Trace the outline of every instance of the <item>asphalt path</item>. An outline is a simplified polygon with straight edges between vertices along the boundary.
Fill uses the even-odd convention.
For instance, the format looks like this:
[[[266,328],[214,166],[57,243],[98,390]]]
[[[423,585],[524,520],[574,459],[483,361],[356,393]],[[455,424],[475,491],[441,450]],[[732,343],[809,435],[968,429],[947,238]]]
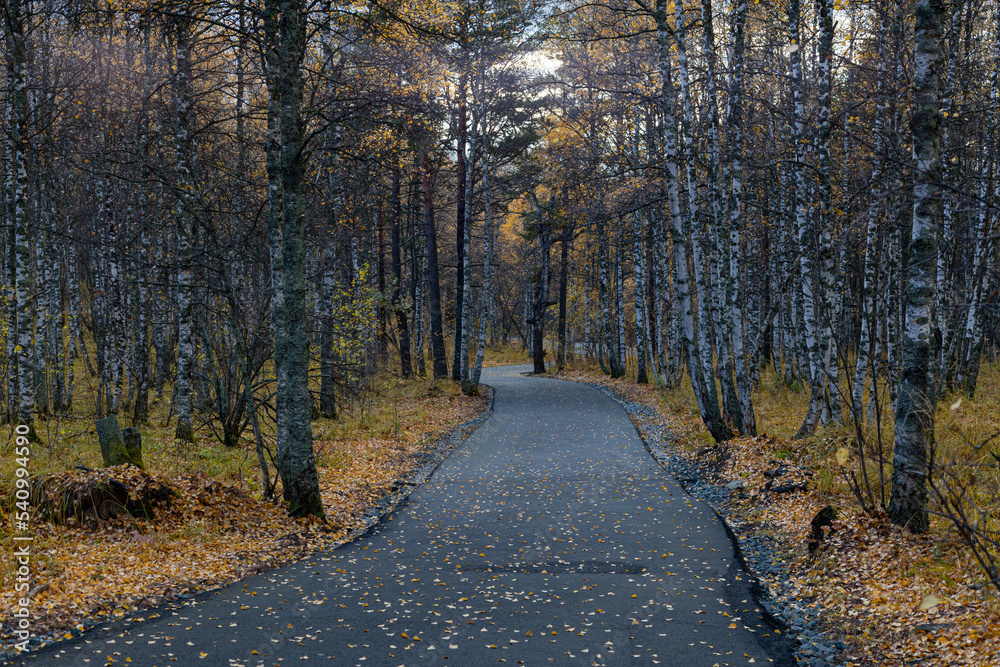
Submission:
[[[495,413],[398,509],[363,537],[342,547],[201,596],[190,607],[161,611],[158,618],[110,624],[24,657],[25,665],[264,666],[314,663],[357,666],[518,664],[533,665],[699,665],[794,664],[789,645],[754,603],[748,578],[734,558],[733,547],[711,509],[691,497],[649,456],[624,410],[605,394],[587,385],[520,375],[528,367],[507,367],[485,371],[483,381],[495,387]]]

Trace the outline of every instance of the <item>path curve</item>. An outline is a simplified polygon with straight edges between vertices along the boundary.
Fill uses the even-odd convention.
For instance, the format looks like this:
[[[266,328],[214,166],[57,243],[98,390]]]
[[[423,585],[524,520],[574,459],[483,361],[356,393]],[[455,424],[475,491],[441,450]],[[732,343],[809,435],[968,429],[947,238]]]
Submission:
[[[589,385],[521,375],[528,367],[505,367],[484,371],[483,381],[496,389],[494,413],[396,512],[363,537],[347,545],[199,597],[191,607],[161,611],[162,616],[139,623],[115,622],[23,657],[24,665],[247,666],[306,663],[357,666],[514,664],[537,665],[700,665],[794,664],[788,642],[774,630],[754,602],[747,577],[734,558],[732,546],[712,509],[691,497],[649,456],[624,410],[612,399]]]

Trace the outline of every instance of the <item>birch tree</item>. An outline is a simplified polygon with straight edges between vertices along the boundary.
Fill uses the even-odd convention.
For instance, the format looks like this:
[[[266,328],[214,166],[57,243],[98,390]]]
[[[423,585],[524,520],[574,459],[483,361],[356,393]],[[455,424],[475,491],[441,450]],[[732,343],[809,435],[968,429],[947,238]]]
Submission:
[[[671,233],[673,244],[675,283],[679,295],[684,339],[689,372],[702,419],[715,440],[719,442],[732,437],[732,431],[722,418],[717,405],[712,403],[712,393],[708,388],[709,383],[714,386],[715,377],[704,377],[704,370],[699,360],[688,273],[688,261],[691,236],[685,231],[680,209],[676,139],[675,102],[670,72],[671,66],[671,27],[668,22],[665,0],[657,0],[655,14],[658,66],[661,78],[659,97],[664,124],[663,130],[664,162],[663,177],[672,224]]]
[[[892,521],[916,533],[926,532],[929,527],[927,483],[929,453],[934,445],[934,428],[935,398],[929,375],[934,350],[932,336],[938,230],[942,207],[941,116],[943,52],[942,29],[947,14],[943,0],[917,0],[915,5],[914,62],[915,107],[912,124],[914,163],[914,196],[906,305],[906,319],[902,347],[902,368],[895,417],[895,437],[892,484],[889,512]]]
[[[29,60],[27,28],[31,21],[30,4],[22,0],[12,0],[4,13],[6,28],[8,81],[10,85],[9,118],[10,124],[8,197],[13,232],[11,248],[16,309],[15,327],[17,343],[13,350],[17,370],[19,398],[18,424],[28,427],[30,439],[37,439],[34,425],[37,384],[35,354],[34,321],[34,301],[29,274],[31,262],[30,183],[29,171],[32,161],[29,153],[33,145],[29,99]]]
[[[302,64],[307,44],[307,11],[303,0],[267,0],[264,9],[264,30],[268,75],[268,164],[270,181],[269,204],[271,213],[272,273],[272,307],[281,311],[276,318],[274,338],[279,432],[277,457],[283,492],[290,516],[323,515],[312,437],[311,417],[312,405],[308,384],[309,358],[309,338],[306,329],[305,222],[303,194],[305,159],[304,153],[303,88]]]
[[[194,18],[185,12],[177,18],[175,26],[175,47],[174,116],[176,149],[177,241],[179,260],[177,271],[177,309],[179,314],[177,362],[177,380],[175,390],[177,413],[176,439],[193,443],[195,438],[193,424],[194,330],[194,292],[192,263],[194,251],[195,181],[193,171],[192,101],[191,97]]]

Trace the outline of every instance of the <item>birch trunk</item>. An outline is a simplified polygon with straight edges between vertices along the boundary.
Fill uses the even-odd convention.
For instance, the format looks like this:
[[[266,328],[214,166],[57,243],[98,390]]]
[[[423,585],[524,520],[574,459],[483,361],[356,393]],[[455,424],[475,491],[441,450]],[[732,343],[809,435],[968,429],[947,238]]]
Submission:
[[[319,408],[320,416],[327,419],[338,419],[337,407],[334,338],[334,310],[337,299],[337,267],[334,235],[342,219],[346,207],[338,154],[341,147],[341,125],[336,122],[331,122],[324,136],[325,195],[328,207],[326,236],[322,255],[318,310],[319,308],[318,326],[320,334],[320,385]],[[343,62],[335,63],[334,33],[331,2],[325,2],[323,6],[324,23],[320,38],[324,60],[330,71],[326,85],[326,92],[330,99],[335,99],[336,87]],[[238,89],[237,104],[238,122],[243,123],[243,44],[241,40],[238,50]],[[356,246],[352,237],[351,282],[357,280]],[[365,333],[361,328],[366,318],[359,317],[358,341],[364,340]],[[241,142],[239,158],[241,165],[246,160]],[[243,139],[242,125],[238,125],[238,141]],[[242,7],[240,17],[241,31],[245,19]],[[266,461],[261,470],[267,472]]]
[[[741,241],[743,234],[743,216],[744,178],[742,156],[744,139],[743,132],[743,84],[745,53],[745,28],[747,8],[747,0],[735,0],[735,15],[733,19],[734,42],[731,63],[731,73],[728,128],[730,133],[729,138],[731,186],[729,204],[729,249],[728,286],[729,304],[733,326],[731,340],[737,397],[739,405],[740,418],[734,422],[741,435],[756,436],[756,423],[751,393],[750,369],[749,364],[756,366],[756,360],[749,360],[746,351],[746,319],[744,311],[744,291],[740,273]],[[723,383],[729,382],[729,378],[724,378]]]
[[[870,376],[872,381],[870,390],[874,388],[875,374],[874,357],[872,349],[876,337],[877,323],[875,316],[875,291],[878,278],[877,273],[880,254],[877,244],[878,221],[877,208],[874,204],[866,215],[865,251],[862,277],[861,328],[851,398],[851,406],[855,421],[861,421],[864,403],[865,379]],[[885,21],[880,17],[877,32],[879,48],[876,118],[873,133],[874,143],[873,152],[876,164],[871,175],[871,181],[876,201],[881,195],[883,190],[878,184],[884,164],[883,157],[884,145],[883,140],[884,122],[883,118],[886,108],[884,82],[885,59],[882,52],[886,36]]]
[[[15,351],[19,393],[18,412],[18,424],[29,428],[29,439],[36,439],[34,421],[36,409],[37,378],[34,329],[34,294],[30,275],[31,267],[31,227],[27,211],[29,194],[26,176],[26,150],[23,143],[16,151],[14,199],[15,212],[14,225],[14,254],[17,318],[15,327],[17,344]],[[14,136],[24,137],[22,126],[18,125]]]
[[[615,294],[616,324],[615,337],[617,365],[620,377],[627,374],[625,347],[624,281],[624,261],[625,255],[624,251],[623,226],[620,221],[617,226],[619,230],[616,252],[615,273],[615,281],[616,285]]]
[[[603,337],[602,344],[599,349],[599,362],[603,361],[605,354],[608,359],[610,374],[613,378],[619,377],[620,373],[617,364],[617,356],[615,350],[610,303],[610,297],[608,287],[608,264],[607,240],[602,219],[597,224],[598,246],[598,272],[599,306],[601,310],[600,326]]]
[[[483,279],[477,350],[476,356],[469,383],[477,395],[480,380],[486,345],[487,330],[492,315],[490,306],[492,302],[493,286],[494,244],[491,210],[491,187],[488,156],[484,152],[482,159],[482,188],[484,208],[483,253]]]
[[[12,0],[7,7],[8,78],[10,83],[11,183],[10,189],[13,237],[14,290],[15,288],[17,346],[14,351],[17,361],[18,387],[19,392],[18,423],[29,428],[29,439],[37,440],[34,424],[36,385],[35,353],[33,333],[33,296],[30,283],[30,207],[29,176],[31,141],[29,94],[29,69],[27,35],[30,7],[24,0]]]
[[[557,368],[561,370],[565,367],[567,359],[567,304],[569,284],[569,253],[572,230],[565,230],[560,239],[561,248],[558,327],[557,336]]]
[[[0,144],[0,156],[3,160],[3,185],[0,195],[2,207],[3,237],[4,249],[2,270],[4,274],[3,296],[4,300],[5,331],[7,368],[4,423],[14,423],[18,412],[19,394],[17,383],[18,374],[17,365],[17,335],[16,252],[16,239],[13,204],[14,162],[13,158],[15,149],[13,137],[5,136]],[[13,105],[9,95],[4,103],[3,114],[5,126],[11,127]],[[13,78],[9,73],[4,83],[9,86]]]
[[[895,440],[892,483],[889,514],[893,522],[917,533],[926,532],[929,527],[927,484],[928,456],[934,445],[934,415],[936,407],[929,375],[934,352],[931,333],[935,293],[937,234],[941,213],[941,71],[944,61],[941,42],[942,23],[946,15],[943,0],[918,0],[915,7],[914,76],[915,109],[912,125],[914,164],[914,197],[906,301],[906,326],[903,340],[902,369],[895,418]]]
[[[795,203],[801,285],[801,295],[802,319],[807,370],[807,377],[810,383],[810,404],[803,423],[795,437],[800,438],[806,437],[814,432],[818,424],[824,402],[822,370],[822,354],[819,337],[819,321],[816,296],[814,288],[815,274],[814,254],[816,242],[809,213],[812,207],[808,198],[809,190],[806,157],[807,139],[806,135],[801,46],[801,17],[799,0],[790,0],[788,11],[789,22],[794,114],[796,149],[796,172]]]
[[[715,358],[718,366],[705,367],[706,378],[711,377],[713,384],[718,379],[721,390],[721,410],[726,419],[738,432],[742,430],[742,415],[736,390],[732,355],[733,347],[733,324],[730,301],[730,286],[728,278],[731,252],[728,231],[729,222],[724,213],[729,201],[724,197],[720,121],[719,115],[716,53],[713,10],[710,0],[702,0],[702,17],[706,66],[706,102],[708,106],[708,167],[707,184],[709,196],[708,219],[705,248],[712,250],[706,256],[706,271],[704,275],[696,268],[695,276],[699,283],[704,283],[700,288],[711,297],[712,312],[710,320],[713,324]]]
[[[265,33],[268,38],[269,93],[280,102],[280,113],[268,127],[278,129],[277,142],[269,142],[268,149],[278,154],[268,156],[268,161],[279,164],[279,187],[269,193],[273,199],[280,197],[281,263],[278,281],[283,297],[282,333],[275,336],[276,363],[279,343],[286,347],[278,371],[279,384],[278,405],[285,414],[283,422],[286,438],[285,447],[278,450],[278,469],[289,514],[294,517],[310,515],[323,516],[311,431],[312,402],[308,384],[309,358],[309,338],[306,325],[305,224],[303,188],[305,165],[302,109],[303,85],[302,64],[307,42],[307,11],[303,0],[267,0],[265,4]],[[269,103],[269,112],[277,111]]]
[[[117,225],[114,225],[108,234],[112,241],[108,254],[108,266],[107,297],[105,301],[107,312],[105,319],[107,333],[110,371],[109,376],[111,392],[108,409],[108,413],[117,415],[121,410],[123,402],[124,322],[126,315],[122,295],[122,285],[123,279],[121,265]],[[191,413],[191,405],[190,400],[187,405],[189,420]]]
[[[73,409],[76,379],[75,366],[78,354],[80,319],[80,300],[77,255],[76,247],[68,243],[65,249],[66,255],[65,261],[67,278],[66,285],[68,292],[68,330],[67,373],[66,392],[64,404],[65,409],[68,413]]]
[[[963,328],[964,340],[964,353],[959,366],[958,384],[967,397],[971,398],[975,395],[984,342],[984,313],[983,303],[989,293],[989,282],[995,260],[995,253],[992,249],[995,232],[992,222],[998,218],[994,207],[1000,200],[1000,178],[998,174],[996,145],[1000,112],[997,108],[1000,84],[1000,27],[997,23],[1000,19],[1000,4],[995,3],[993,18],[994,36],[992,69],[989,96],[990,100],[986,147],[982,172],[982,195],[974,233],[975,253],[968,300],[968,305]],[[994,206],[987,205],[991,199]]]
[[[452,366],[452,379],[456,382],[464,382],[462,355],[462,342],[464,327],[464,295],[466,258],[465,227],[469,218],[468,209],[471,197],[466,149],[467,137],[467,93],[469,74],[468,50],[463,44],[462,68],[457,93],[457,142],[456,165],[457,196],[456,201],[456,241],[457,263],[455,309],[455,327]],[[468,17],[463,15],[463,29]]]
[[[987,289],[989,276],[987,250],[990,244],[989,229],[990,212],[987,205],[981,205],[973,231],[975,249],[963,330],[963,355],[958,369],[957,382],[963,392],[970,398],[974,396],[977,382],[978,370],[982,352],[983,334],[981,303]],[[988,191],[989,178],[991,169],[988,165],[985,170],[982,190],[984,194]],[[980,197],[985,202],[987,197]]]
[[[654,231],[657,219],[652,207],[648,207],[644,214],[646,218],[645,233],[645,249],[644,264],[647,268],[644,301],[646,321],[646,337],[649,348],[649,358],[653,371],[654,381],[664,388],[668,383],[667,368],[663,351],[662,336],[662,305],[659,296],[662,289],[661,285],[664,278],[664,271],[655,260],[657,255]],[[652,133],[650,127],[647,131],[647,140]],[[651,116],[647,113],[647,123]],[[652,156],[652,150],[648,155]]]
[[[193,246],[194,240],[193,217],[194,177],[192,171],[194,158],[191,131],[191,83],[192,27],[190,17],[178,18],[176,29],[176,56],[174,89],[177,198],[177,237],[178,255],[177,306],[179,321],[178,334],[176,396],[177,418],[175,438],[187,442],[194,442],[193,415],[194,340],[193,293]]]
[[[51,198],[48,203],[50,207],[46,235],[46,242],[47,304],[48,308],[46,334],[46,358],[50,365],[49,381],[50,411],[57,413],[65,411],[65,401],[63,385],[63,351],[64,309],[62,301],[62,284],[63,280],[60,249],[56,242],[55,203]]]
[[[648,384],[646,364],[648,343],[647,338],[647,312],[645,300],[646,296],[646,282],[645,249],[642,241],[644,236],[641,223],[640,213],[637,211],[632,214],[633,226],[634,274],[635,279],[634,296],[634,304],[636,316],[637,360],[637,384]]]
[[[337,419],[334,341],[333,310],[336,299],[336,280],[335,276],[336,260],[332,239],[327,239],[324,255],[322,283],[321,314],[320,328],[321,332],[320,351],[320,415],[328,419]]]
[[[953,281],[950,274],[950,259],[954,252],[953,224],[955,212],[951,196],[944,201],[937,265],[936,337],[941,341],[934,363],[933,377],[935,392],[939,397],[954,375],[949,371],[953,367],[951,352],[957,318],[953,316],[954,306]],[[948,153],[950,119],[955,115],[957,105],[954,87],[959,53],[959,39],[962,23],[962,15],[967,3],[953,3],[948,33],[948,55],[944,88],[948,93],[943,101],[945,120],[942,129],[942,151]],[[950,189],[956,186],[952,167],[947,160],[943,162],[943,176],[946,187]],[[997,100],[991,99],[993,109]],[[995,122],[989,124],[995,127]],[[994,84],[991,91],[996,89]]]
[[[263,28],[271,43],[266,53],[268,99],[265,147],[266,170],[268,182],[268,249],[270,282],[271,324],[274,352],[273,366],[275,377],[275,416],[276,464],[280,467],[288,447],[287,412],[284,403],[287,396],[287,365],[285,359],[287,351],[285,317],[282,211],[283,207],[281,135],[280,125],[283,87],[279,86],[280,70],[277,36],[280,8],[274,1],[266,6],[263,16]]]
[[[677,330],[677,317],[671,317],[666,304],[673,302],[670,297],[671,288],[669,275],[673,275],[673,263],[676,259],[668,251],[665,221],[659,206],[651,209],[650,228],[652,252],[661,260],[654,263],[657,267],[655,274],[656,284],[654,294],[655,335],[657,340],[658,365],[661,369],[663,386],[672,387],[677,385],[683,372],[683,363],[676,344],[680,337]]]
[[[545,223],[544,218],[545,213],[533,191],[532,196],[536,213],[536,236],[539,246],[539,253],[540,257],[537,280],[534,281],[532,305],[531,328],[533,363],[533,370],[535,374],[545,373],[544,322],[548,304],[549,272],[549,259],[551,243],[551,220]]]
[[[708,266],[709,259],[704,252],[704,236],[706,232],[706,220],[711,215],[703,215],[699,208],[698,181],[696,169],[697,157],[694,145],[694,130],[696,122],[690,88],[686,41],[686,26],[683,13],[683,2],[675,3],[676,35],[680,84],[683,109],[682,121],[684,160],[686,171],[688,214],[684,224],[684,236],[691,239],[691,256],[695,277],[695,288],[698,301],[697,318],[697,346],[702,375],[706,378],[715,378],[713,354],[714,347],[711,286],[710,273]],[[714,48],[710,3],[706,1],[703,5],[703,17],[706,33],[705,49]],[[718,406],[718,395],[715,381],[705,382],[706,403]],[[714,53],[709,58],[710,62],[709,69],[714,72]],[[709,97],[714,100],[714,87],[710,86],[713,92]],[[709,210],[713,205],[709,202]]]
[[[590,303],[591,279],[591,262],[587,261],[584,268],[583,309],[584,343],[584,359],[589,362],[593,356],[592,345]],[[590,257],[590,245],[588,240],[585,257]]]
[[[6,340],[7,372],[6,421],[14,423],[19,413],[19,398],[20,394],[18,382],[19,378],[17,325],[18,321],[16,244],[17,237],[15,224],[8,224],[4,240],[6,245],[5,262],[5,283],[4,295],[6,307]],[[11,203],[14,197],[10,197]]]
[[[420,213],[420,154],[414,151],[410,187],[408,213],[409,225],[411,265],[411,279],[410,283],[412,311],[411,324],[411,355],[416,364],[415,372],[421,377],[425,376],[424,335],[424,283],[422,235],[417,232]]]
[[[465,311],[471,310],[472,296],[470,261],[471,247],[471,230],[473,223],[473,211],[472,202],[474,187],[474,168],[479,141],[479,107],[476,101],[478,86],[473,85],[473,107],[469,153],[466,162],[464,221],[462,227],[460,264],[461,266],[459,288],[462,296],[458,303],[461,309],[461,316],[456,310],[456,324],[459,329],[456,333],[456,344],[460,345],[460,351],[457,356],[463,392],[470,395],[474,388],[470,383],[469,370],[469,340],[472,329],[473,322]]]
[[[667,19],[666,0],[657,0],[654,18],[657,30],[657,63],[661,79],[660,102],[663,114],[664,183],[667,193],[671,222],[671,234],[673,241],[675,282],[680,303],[684,343],[692,384],[702,419],[717,442],[729,439],[734,435],[719,413],[718,406],[710,403],[706,383],[715,381],[714,377],[704,378],[698,358],[694,316],[689,285],[688,260],[691,240],[690,235],[685,233],[680,207],[675,126],[674,97],[671,83],[670,26]]]
[[[843,422],[839,384],[837,341],[833,331],[833,323],[836,313],[836,291],[835,276],[836,262],[833,245],[833,185],[830,146],[832,103],[832,77],[834,32],[833,11],[833,0],[817,0],[819,28],[818,53],[819,120],[817,138],[819,177],[819,233],[818,238],[819,272],[819,303],[817,307],[819,323],[820,351],[823,356],[823,364],[819,381],[822,390],[824,405],[821,417],[824,423],[832,421],[839,424]]]

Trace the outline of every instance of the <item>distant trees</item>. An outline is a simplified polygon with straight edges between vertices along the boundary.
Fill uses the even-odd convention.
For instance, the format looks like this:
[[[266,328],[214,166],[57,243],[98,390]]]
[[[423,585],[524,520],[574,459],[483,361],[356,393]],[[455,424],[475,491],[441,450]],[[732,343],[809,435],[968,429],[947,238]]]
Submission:
[[[320,514],[309,424],[315,415],[334,419],[382,372],[452,378],[474,394],[487,346],[521,341],[540,371],[582,354],[610,373],[668,386],[690,381],[705,425],[717,440],[757,432],[753,391],[765,366],[811,394],[799,435],[849,419],[873,422],[886,395],[897,420],[897,521],[921,529],[919,482],[934,426],[927,416],[945,391],[976,392],[980,364],[998,352],[997,98],[1000,69],[1000,3],[876,2],[767,4],[628,0],[550,7],[528,0],[462,0],[456,3],[382,2],[367,6],[300,0],[257,3],[168,0],[107,6],[12,0],[3,9],[2,157],[2,417],[27,424],[66,412],[127,415],[141,424],[161,397],[182,441],[210,432],[232,447],[250,430],[268,493],[276,471],[294,514]],[[916,509],[906,509],[904,487],[915,489]],[[934,53],[931,77],[920,67]]]
[[[269,0],[261,4],[165,0],[107,7],[20,1],[3,5],[2,30],[5,76],[2,91],[2,254],[4,278],[2,414],[6,421],[27,424],[66,412],[127,415],[141,424],[161,395],[180,441],[210,432],[229,447],[251,432],[267,494],[276,471],[292,515],[322,514],[310,430],[314,415],[334,418],[384,370],[424,374],[429,351],[435,378],[447,376],[446,333],[458,340],[458,369],[466,392],[476,392],[488,330],[499,340],[510,334],[511,314],[496,306],[492,287],[508,270],[494,270],[493,237],[512,191],[511,162],[531,146],[533,121],[525,67],[514,62],[526,52],[538,6],[515,2],[465,2],[457,11],[458,25],[424,5],[365,8],[299,0]],[[454,194],[464,178],[463,212],[459,213]],[[455,108],[466,112],[465,130],[456,125]]]
[[[838,6],[825,2],[774,5],[735,2],[723,12],[707,0],[694,4],[621,0],[596,6],[585,2],[560,16],[559,76],[568,113],[556,128],[572,128],[575,150],[589,153],[586,172],[568,184],[579,242],[572,263],[581,293],[576,318],[582,346],[611,375],[620,375],[621,346],[636,345],[636,377],[651,366],[655,380],[669,386],[686,370],[706,426],[717,440],[756,432],[751,390],[768,364],[788,383],[808,386],[811,399],[798,436],[846,419],[876,420],[878,398],[886,394],[897,420],[895,520],[919,531],[927,526],[920,489],[933,439],[933,414],[937,396],[946,391],[974,391],[976,367],[997,350],[996,305],[981,298],[998,290],[996,227],[995,87],[999,57],[998,3],[859,2]],[[630,280],[617,281],[624,260]]]

